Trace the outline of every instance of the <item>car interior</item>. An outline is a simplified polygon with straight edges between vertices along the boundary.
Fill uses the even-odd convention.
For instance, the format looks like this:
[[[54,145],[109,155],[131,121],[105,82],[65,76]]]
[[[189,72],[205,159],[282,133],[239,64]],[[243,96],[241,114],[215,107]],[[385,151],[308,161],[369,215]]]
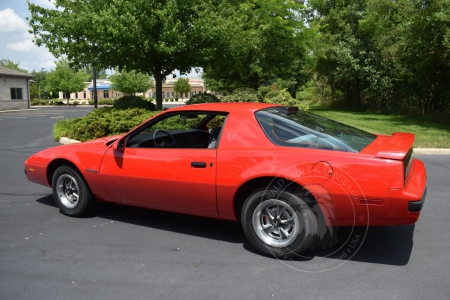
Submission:
[[[162,119],[153,120],[146,124],[142,128],[132,135],[127,138],[126,146],[132,148],[207,148],[212,149],[217,148],[221,132],[226,119],[226,114],[222,113],[185,113],[172,114]]]

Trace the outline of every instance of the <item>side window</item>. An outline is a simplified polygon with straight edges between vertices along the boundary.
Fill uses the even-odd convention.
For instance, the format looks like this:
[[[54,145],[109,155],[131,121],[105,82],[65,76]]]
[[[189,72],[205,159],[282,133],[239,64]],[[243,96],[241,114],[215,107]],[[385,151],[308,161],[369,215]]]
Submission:
[[[197,114],[190,116],[174,115],[164,119],[158,122],[147,128],[144,132],[152,132],[156,130],[169,130],[167,131],[174,130],[187,130],[195,128],[200,122],[202,120],[208,115],[204,114]]]
[[[138,132],[130,136],[126,142],[126,147],[137,148],[216,148],[218,144],[218,139],[226,118],[224,114],[214,114],[190,112],[181,113],[168,115],[167,117],[147,125]]]

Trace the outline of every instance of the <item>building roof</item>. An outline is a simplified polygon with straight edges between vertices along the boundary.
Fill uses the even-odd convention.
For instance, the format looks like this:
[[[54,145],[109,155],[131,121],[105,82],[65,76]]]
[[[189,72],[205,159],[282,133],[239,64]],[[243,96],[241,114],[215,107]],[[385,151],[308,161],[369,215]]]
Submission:
[[[0,75],[5,75],[15,77],[33,78],[35,78],[36,77],[30,74],[25,73],[11,69],[1,66],[0,67]]]
[[[96,84],[97,90],[109,90],[110,88],[111,82],[107,80],[101,80],[97,79]],[[93,82],[91,82],[88,88],[88,90],[93,91],[94,89]]]

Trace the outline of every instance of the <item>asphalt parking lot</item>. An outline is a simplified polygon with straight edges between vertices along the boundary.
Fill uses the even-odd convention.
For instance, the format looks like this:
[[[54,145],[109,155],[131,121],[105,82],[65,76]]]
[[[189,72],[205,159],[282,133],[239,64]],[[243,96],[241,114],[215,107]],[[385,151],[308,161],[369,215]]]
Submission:
[[[38,151],[58,144],[52,139],[52,126],[58,119],[82,116],[93,108],[63,107],[4,113],[0,113],[0,299],[277,299],[450,299],[450,210],[448,190],[450,186],[450,156],[416,156],[425,162],[428,174],[428,194],[421,217],[415,225],[370,228],[359,250],[346,262],[318,273],[305,264],[295,265],[257,254],[247,242],[240,224],[116,205],[103,205],[98,213],[91,217],[79,219],[62,215],[54,204],[50,189],[27,181],[24,172],[23,163],[27,157]],[[330,262],[320,251],[314,252],[307,264]]]

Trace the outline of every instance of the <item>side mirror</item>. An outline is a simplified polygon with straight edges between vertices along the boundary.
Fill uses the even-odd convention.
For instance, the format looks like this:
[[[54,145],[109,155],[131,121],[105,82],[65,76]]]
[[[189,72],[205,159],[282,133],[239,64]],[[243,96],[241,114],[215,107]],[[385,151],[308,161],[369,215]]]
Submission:
[[[116,144],[115,142],[114,149],[115,150],[120,151],[124,151],[124,150],[126,146],[126,138],[124,138],[120,139]]]

